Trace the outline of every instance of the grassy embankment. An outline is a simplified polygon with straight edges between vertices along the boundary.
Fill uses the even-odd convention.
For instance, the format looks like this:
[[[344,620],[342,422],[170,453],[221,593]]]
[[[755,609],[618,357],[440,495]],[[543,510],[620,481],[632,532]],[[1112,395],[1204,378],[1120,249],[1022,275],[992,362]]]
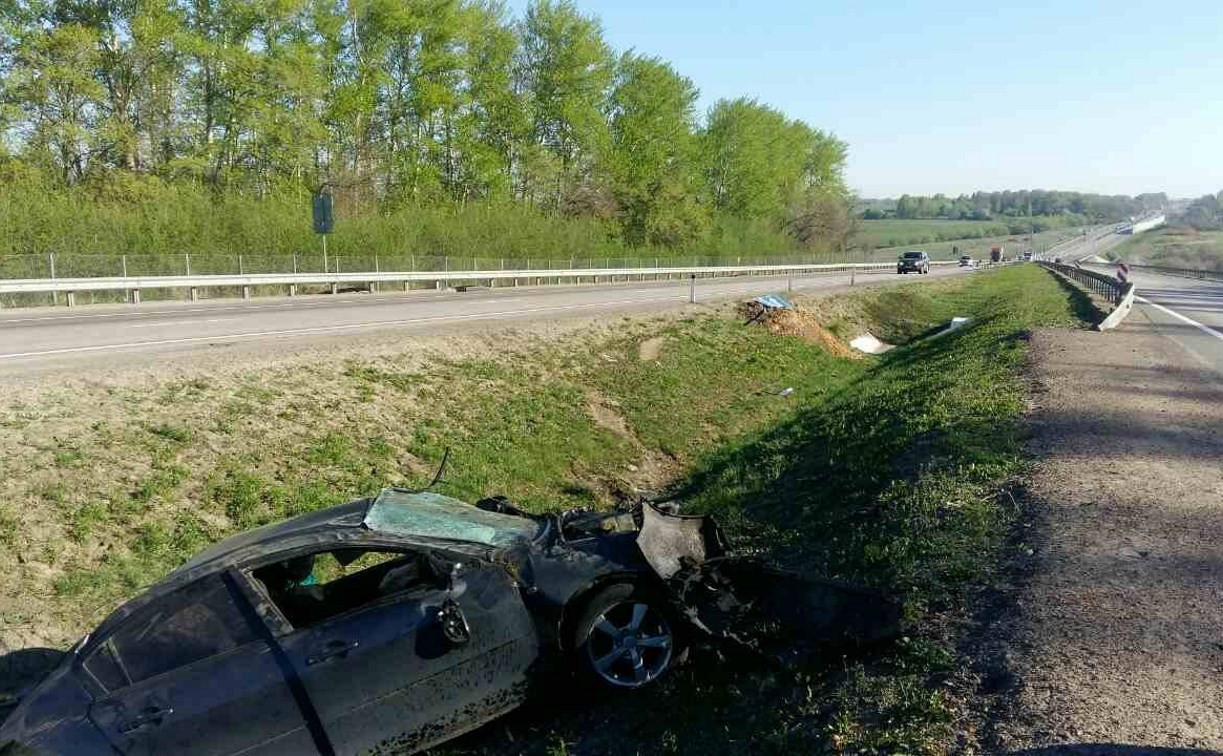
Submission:
[[[1223,231],[1201,231],[1185,228],[1164,228],[1137,235],[1108,253],[1111,259],[1122,260],[1133,263],[1192,269],[1223,271]]]
[[[629,318],[563,344],[529,340],[512,349],[468,346],[465,356],[411,349],[387,355],[182,377],[137,385],[81,384],[43,389],[0,412],[0,453],[6,461],[0,523],[4,641],[62,643],[91,626],[112,606],[216,539],[235,531],[377,490],[386,483],[422,483],[449,444],[455,451],[442,490],[461,497],[504,492],[534,510],[610,504],[619,490],[670,483],[697,509],[715,512],[738,542],[763,547],[784,563],[896,590],[906,597],[912,626],[904,642],[873,656],[783,672],[701,663],[682,670],[660,689],[635,701],[594,705],[559,703],[515,718],[513,743],[495,726],[456,745],[456,752],[554,752],[572,744],[595,752],[816,752],[833,748],[862,752],[937,752],[949,742],[968,693],[955,643],[964,589],[987,579],[1011,511],[998,489],[1022,469],[1019,425],[1026,328],[1077,324],[1066,291],[1033,265],[900,289],[877,288],[807,302],[830,331],[847,338],[863,327],[901,344],[953,315],[975,315],[975,326],[945,337],[900,347],[879,358],[845,359],[806,342],[742,324],[729,308],[685,318]]]

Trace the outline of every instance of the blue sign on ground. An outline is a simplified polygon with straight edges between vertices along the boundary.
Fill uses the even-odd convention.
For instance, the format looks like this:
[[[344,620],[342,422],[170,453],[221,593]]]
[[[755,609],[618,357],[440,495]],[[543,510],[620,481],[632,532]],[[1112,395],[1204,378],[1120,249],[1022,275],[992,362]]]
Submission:
[[[767,295],[755,298],[755,301],[761,304],[766,308],[771,309],[792,309],[791,303],[786,299],[778,295]]]

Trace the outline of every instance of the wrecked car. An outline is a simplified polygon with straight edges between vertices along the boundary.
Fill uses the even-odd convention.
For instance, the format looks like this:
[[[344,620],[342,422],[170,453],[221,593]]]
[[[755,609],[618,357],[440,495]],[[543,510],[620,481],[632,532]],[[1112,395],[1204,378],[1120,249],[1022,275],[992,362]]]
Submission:
[[[665,675],[694,635],[752,645],[755,622],[792,623],[810,637],[870,640],[891,634],[900,618],[896,605],[880,595],[825,581],[812,581],[727,555],[721,533],[709,517],[679,515],[645,504],[631,512],[529,515],[501,497],[470,505],[436,493],[389,488],[377,495],[241,533],[206,550],[115,612],[71,650],[20,702],[0,727],[0,754],[297,754],[414,753],[470,730],[519,705],[544,667],[557,666],[595,686],[618,690],[642,689]]]

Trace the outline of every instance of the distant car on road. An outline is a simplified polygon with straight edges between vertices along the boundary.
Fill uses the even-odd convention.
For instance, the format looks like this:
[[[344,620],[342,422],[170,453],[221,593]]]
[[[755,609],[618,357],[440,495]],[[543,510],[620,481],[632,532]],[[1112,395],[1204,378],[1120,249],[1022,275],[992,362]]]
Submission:
[[[1025,261],[1031,261],[1033,258],[1033,253],[1030,251],[1024,251],[1022,258]]]
[[[906,274],[910,272],[915,272],[921,274],[929,274],[930,260],[929,255],[923,251],[907,251],[898,258],[897,269],[897,274]]]
[[[976,262],[970,254],[963,254],[959,259],[959,267],[976,267]]]

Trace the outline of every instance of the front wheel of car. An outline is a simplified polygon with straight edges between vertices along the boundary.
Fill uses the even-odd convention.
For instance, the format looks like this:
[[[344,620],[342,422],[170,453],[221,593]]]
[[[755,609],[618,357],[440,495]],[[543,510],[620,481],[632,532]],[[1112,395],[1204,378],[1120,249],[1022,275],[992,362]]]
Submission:
[[[574,644],[580,668],[585,676],[603,687],[619,690],[636,690],[653,683],[668,672],[678,655],[675,625],[665,602],[641,586],[628,583],[618,583],[602,590],[588,602],[576,625]]]

